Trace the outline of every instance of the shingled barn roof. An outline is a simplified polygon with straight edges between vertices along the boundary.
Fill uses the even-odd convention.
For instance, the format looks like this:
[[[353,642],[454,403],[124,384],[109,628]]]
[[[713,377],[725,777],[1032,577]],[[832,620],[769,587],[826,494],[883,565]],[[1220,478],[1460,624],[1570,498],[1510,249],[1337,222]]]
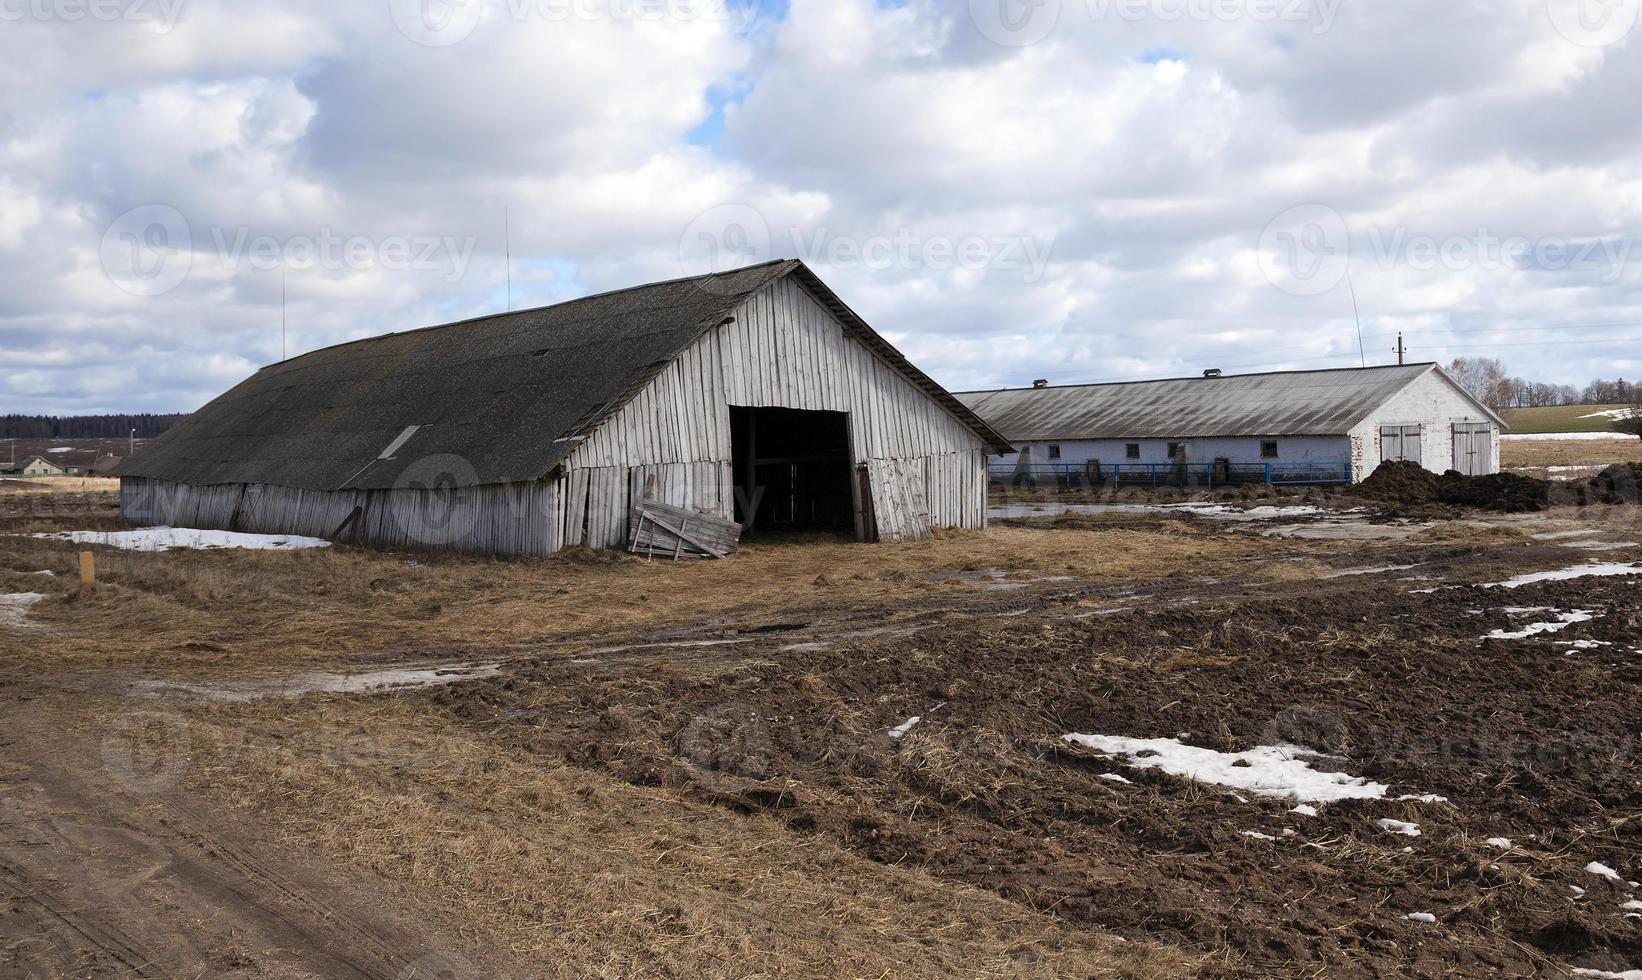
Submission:
[[[749,297],[781,278],[795,276],[844,323],[847,334],[875,351],[997,449],[1008,445],[961,403],[916,368],[840,301],[802,262],[780,260],[738,270],[635,287],[549,306],[386,335],[325,348],[265,367],[173,428],[119,467],[115,474],[199,485],[258,483],[316,490],[387,489],[417,460],[436,454],[460,455],[467,463],[460,486],[534,481],[553,471],[598,424],[613,414],[698,338],[721,324]]]

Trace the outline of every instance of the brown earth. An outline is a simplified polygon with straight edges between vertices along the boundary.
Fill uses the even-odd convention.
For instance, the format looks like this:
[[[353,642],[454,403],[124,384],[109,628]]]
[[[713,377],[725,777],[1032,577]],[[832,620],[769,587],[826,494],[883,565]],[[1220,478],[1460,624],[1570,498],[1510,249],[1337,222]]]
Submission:
[[[1642,602],[1632,578],[1581,578],[1508,589],[1487,587],[1523,572],[1642,559],[1636,547],[1593,553],[1568,542],[1637,542],[1641,509],[1625,505],[1507,515],[1445,509],[1442,524],[1342,512],[1241,523],[1146,511],[1039,518],[917,546],[861,546],[827,540],[750,546],[729,562],[677,566],[590,555],[514,563],[356,552],[125,555],[97,548],[107,580],[83,592],[68,583],[74,546],[16,538],[0,543],[0,592],[49,592],[27,611],[32,634],[0,637],[0,694],[8,724],[0,766],[0,968],[48,976],[790,976],[1567,975],[1571,965],[1618,970],[1642,967],[1642,927],[1622,909],[1642,868],[1642,763],[1635,752],[1642,681]],[[1321,804],[1315,817],[1292,812],[1294,801],[1223,790],[1067,744],[1068,732],[1171,739],[1225,752],[1289,742],[1326,755],[1314,765],[1388,784],[1388,799]],[[498,663],[496,675],[427,689],[243,700],[249,693],[294,693],[293,672],[405,665]],[[75,528],[107,518],[106,498],[19,513],[0,501],[0,531]],[[1301,540],[1283,529],[1308,524],[1406,530],[1395,540]],[[1523,639],[1482,639],[1557,617],[1509,609],[1584,610],[1593,618]],[[1418,823],[1418,838],[1381,831],[1381,818]],[[1619,885],[1583,870],[1594,860],[1620,872]]]

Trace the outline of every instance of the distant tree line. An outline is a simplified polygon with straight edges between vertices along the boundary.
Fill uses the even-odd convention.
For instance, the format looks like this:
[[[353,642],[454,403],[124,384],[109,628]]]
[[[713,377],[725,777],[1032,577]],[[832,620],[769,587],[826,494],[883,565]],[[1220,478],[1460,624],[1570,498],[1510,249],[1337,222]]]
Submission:
[[[0,438],[39,439],[125,439],[135,430],[136,437],[145,439],[157,437],[189,416],[185,414],[153,414],[58,416],[0,415]]]
[[[1510,376],[1503,362],[1498,358],[1462,357],[1454,360],[1447,368],[1460,384],[1491,408],[1534,408],[1570,405],[1630,405],[1642,401],[1642,386],[1619,379],[1612,381],[1600,379],[1591,382],[1582,389],[1573,385],[1536,382]]]

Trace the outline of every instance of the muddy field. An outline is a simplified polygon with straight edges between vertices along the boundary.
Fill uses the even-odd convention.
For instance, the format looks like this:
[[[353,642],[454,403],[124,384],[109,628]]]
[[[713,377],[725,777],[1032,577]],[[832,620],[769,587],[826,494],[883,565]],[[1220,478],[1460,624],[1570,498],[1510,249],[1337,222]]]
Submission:
[[[729,562],[684,566],[584,554],[520,564],[352,551],[99,553],[102,582],[83,590],[71,580],[73,545],[20,537],[0,546],[0,591],[6,628],[0,680],[7,721],[0,772],[0,976],[165,976],[1555,976],[1642,968],[1642,596],[1642,508],[1626,505],[1509,514],[1442,506],[1415,512],[1356,498],[1286,494],[1241,501],[1019,500],[991,530],[907,546],[865,546],[824,539],[752,544]],[[0,534],[113,526],[106,495],[85,494],[43,505],[0,501]]]

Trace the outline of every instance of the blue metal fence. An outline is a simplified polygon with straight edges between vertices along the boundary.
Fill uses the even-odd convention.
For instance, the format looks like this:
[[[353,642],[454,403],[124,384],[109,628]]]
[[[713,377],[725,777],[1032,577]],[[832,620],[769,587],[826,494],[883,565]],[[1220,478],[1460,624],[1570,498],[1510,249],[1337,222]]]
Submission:
[[[989,477],[993,484],[1066,487],[1121,486],[1217,486],[1250,484],[1295,485],[1347,484],[1352,482],[1352,467],[1349,461],[1244,463],[1084,464],[989,465]]]

